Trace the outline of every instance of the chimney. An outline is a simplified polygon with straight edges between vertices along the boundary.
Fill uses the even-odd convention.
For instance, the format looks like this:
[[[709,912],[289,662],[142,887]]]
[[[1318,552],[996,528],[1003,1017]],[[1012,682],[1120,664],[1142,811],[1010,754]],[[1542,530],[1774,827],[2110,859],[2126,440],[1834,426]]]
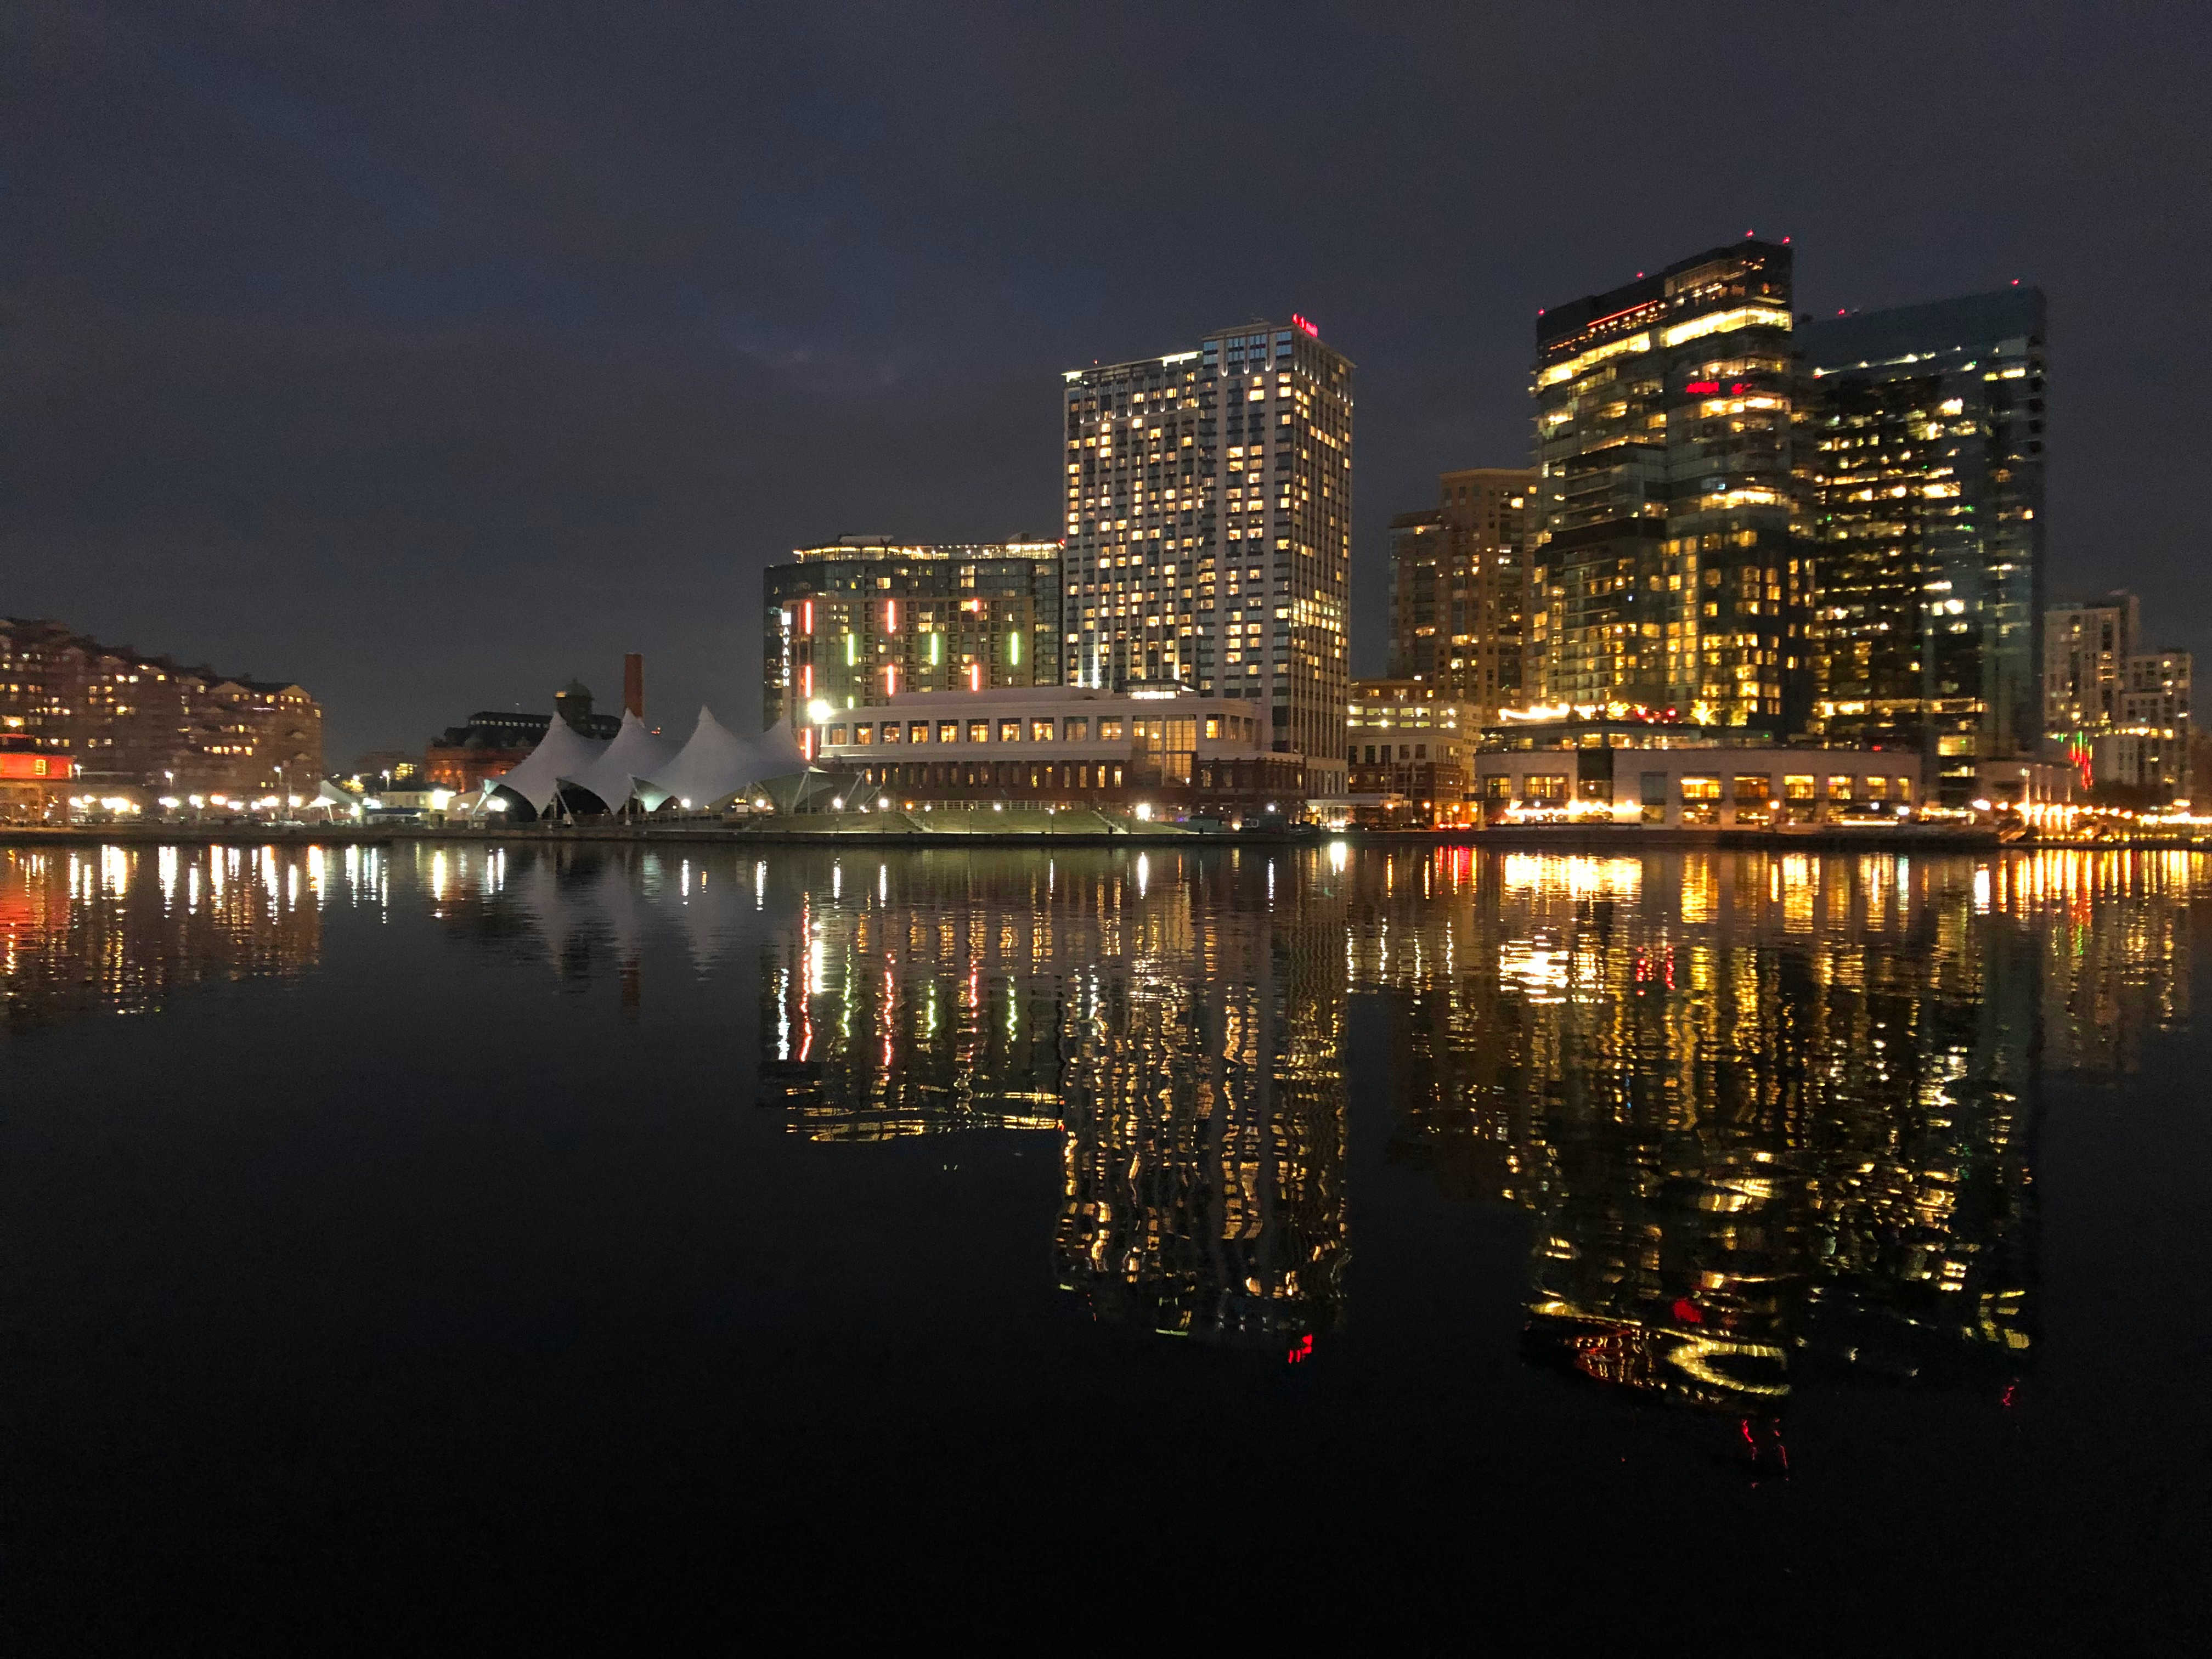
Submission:
[[[641,653],[632,653],[625,655],[623,674],[623,706],[625,712],[643,718],[644,708],[644,682],[643,660]]]

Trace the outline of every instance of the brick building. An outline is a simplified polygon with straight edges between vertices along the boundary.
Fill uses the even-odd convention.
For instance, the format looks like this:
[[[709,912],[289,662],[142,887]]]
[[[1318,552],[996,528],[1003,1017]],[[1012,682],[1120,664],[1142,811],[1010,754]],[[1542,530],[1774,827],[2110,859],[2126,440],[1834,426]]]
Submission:
[[[211,669],[108,646],[52,621],[0,617],[0,731],[19,733],[70,760],[85,782],[177,793],[312,796],[322,775],[321,714],[313,698],[296,684],[222,676]]]

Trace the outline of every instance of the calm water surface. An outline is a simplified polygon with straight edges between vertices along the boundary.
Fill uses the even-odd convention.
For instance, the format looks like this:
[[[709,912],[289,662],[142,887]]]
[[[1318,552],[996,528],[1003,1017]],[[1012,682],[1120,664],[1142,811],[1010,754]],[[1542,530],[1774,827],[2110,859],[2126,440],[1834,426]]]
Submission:
[[[1683,853],[1619,859],[1440,850],[675,853],[414,845],[395,848],[0,848],[0,1396],[6,1407],[7,1607],[21,1633],[248,1639],[603,1625],[696,1612],[704,1630],[787,1601],[823,1620],[988,1621],[1021,1604],[1030,1640],[1156,1646],[1201,1615],[1282,1642],[1330,1613],[1469,1639],[1519,1625],[1714,1647],[2186,1650],[2203,1613],[2212,1462],[2212,1024],[2197,1014],[2212,863],[2180,854],[1926,858]]]

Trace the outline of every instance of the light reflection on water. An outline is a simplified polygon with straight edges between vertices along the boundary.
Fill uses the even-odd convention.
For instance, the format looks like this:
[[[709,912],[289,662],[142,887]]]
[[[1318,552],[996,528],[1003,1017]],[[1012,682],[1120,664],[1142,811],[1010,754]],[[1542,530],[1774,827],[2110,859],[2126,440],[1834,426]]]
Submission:
[[[1060,1166],[1056,1214],[1037,1220],[1063,1292],[1102,1317],[1174,1335],[1309,1354],[1357,1311],[1357,1201],[1346,1174],[1350,1116],[1386,1115],[1390,1158],[1452,1198],[1528,1214],[1527,1350],[1533,1361],[1650,1397],[1769,1420],[1803,1379],[1829,1376],[2005,1388],[2033,1360],[2039,1340],[2034,1170],[2040,1086],[2056,1072],[2128,1073],[2148,1036],[2189,1017],[2189,910],[2209,872],[2191,855],[2057,853],[1977,860],[1724,852],[1618,857],[1327,848],[948,853],[453,846],[0,850],[0,1031],[79,1015],[155,1013],[202,982],[307,975],[343,945],[331,913],[372,921],[416,907],[461,940],[485,942],[637,1012],[646,953],[675,946],[695,976],[728,980],[758,1008],[759,1095],[797,1138],[827,1144],[970,1133],[1034,1137]],[[1389,1042],[1350,1060],[1353,999],[1370,997]]]

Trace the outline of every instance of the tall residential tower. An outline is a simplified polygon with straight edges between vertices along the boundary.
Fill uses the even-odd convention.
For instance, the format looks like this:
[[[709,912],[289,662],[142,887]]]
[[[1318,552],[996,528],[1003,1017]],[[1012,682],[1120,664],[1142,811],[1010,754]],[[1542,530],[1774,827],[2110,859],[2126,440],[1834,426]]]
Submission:
[[[1180,681],[1206,696],[1243,696],[1268,708],[1272,748],[1305,757],[1311,796],[1341,795],[1348,683],[1347,632],[1352,417],[1352,362],[1320,342],[1312,324],[1295,316],[1285,324],[1249,324],[1208,336],[1194,349],[1064,374],[1066,525],[1061,635],[1063,672],[1068,684],[1117,689],[1147,681]]]
[[[1470,709],[1481,723],[1495,720],[1499,708],[1525,704],[1523,669],[1529,585],[1529,504],[1535,492],[1535,474],[1525,469],[1476,468],[1446,472],[1440,478],[1441,507],[1395,517],[1391,525],[1390,676],[1432,685],[1436,696]]]
[[[1791,251],[1788,246],[1749,239],[1695,255],[1630,283],[1540,313],[1534,369],[1540,500],[1532,576],[1530,647],[1541,700],[1622,714],[1646,710],[1705,723],[1798,730],[1809,711],[1812,674],[1807,627],[1812,574],[1794,468]]]

